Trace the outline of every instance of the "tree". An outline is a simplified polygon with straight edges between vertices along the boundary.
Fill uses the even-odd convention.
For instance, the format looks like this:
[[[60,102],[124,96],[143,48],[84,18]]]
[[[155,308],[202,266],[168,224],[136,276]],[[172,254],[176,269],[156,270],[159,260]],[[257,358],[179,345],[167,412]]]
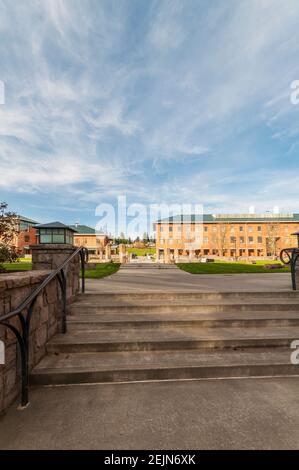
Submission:
[[[227,246],[228,227],[228,225],[226,224],[221,224],[219,227],[218,235],[217,240],[218,238],[218,242],[219,250],[221,254],[221,256],[224,256],[225,250]]]
[[[279,238],[279,224],[277,223],[269,223],[267,227],[267,254],[273,257],[277,256],[277,242]]]
[[[149,236],[147,232],[144,232],[143,237],[143,241],[144,243],[148,243],[149,241]]]
[[[7,210],[8,205],[3,201],[0,205],[0,263],[7,262],[11,262],[15,261],[18,257],[15,244],[15,241],[18,234],[18,228],[16,222],[17,215],[14,213]]]

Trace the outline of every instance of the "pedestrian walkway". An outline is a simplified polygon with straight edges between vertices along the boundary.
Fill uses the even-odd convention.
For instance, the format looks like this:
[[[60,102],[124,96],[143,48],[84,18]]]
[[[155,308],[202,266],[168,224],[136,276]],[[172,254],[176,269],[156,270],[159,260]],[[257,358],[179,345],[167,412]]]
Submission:
[[[249,274],[217,274],[201,275],[191,274],[181,270],[174,265],[170,265],[169,268],[154,268],[152,265],[139,267],[132,265],[124,265],[116,274],[102,279],[87,279],[87,292],[123,292],[154,291],[158,292],[203,291],[273,291],[280,290],[287,291],[291,289],[291,278],[289,273],[271,273]]]
[[[15,405],[10,408],[7,414],[0,419],[0,449],[137,449],[280,449],[299,449],[299,417],[298,396],[299,378],[277,378],[273,379],[249,379],[139,383],[121,384],[101,384],[46,388],[34,388],[31,393],[31,406],[22,412],[17,410]]]

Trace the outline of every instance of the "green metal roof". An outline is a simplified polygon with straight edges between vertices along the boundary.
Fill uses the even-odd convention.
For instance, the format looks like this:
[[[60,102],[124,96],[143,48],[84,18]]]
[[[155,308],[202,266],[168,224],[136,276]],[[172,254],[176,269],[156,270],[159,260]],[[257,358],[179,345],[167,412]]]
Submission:
[[[18,219],[23,222],[27,222],[33,224],[37,224],[40,223],[32,219],[19,215],[18,214]]]
[[[40,229],[66,229],[76,232],[76,228],[75,230],[72,226],[68,226],[60,222],[56,221],[50,223],[37,225],[35,228]]]
[[[171,217],[158,220],[156,223],[192,223],[196,222],[213,223],[242,223],[275,222],[291,222],[289,223],[299,222],[299,213],[292,214],[226,214],[219,214],[215,215],[211,214],[199,214],[181,215],[171,216]]]
[[[79,234],[90,235],[91,235],[95,234],[95,229],[85,225],[74,224],[76,225],[74,225],[69,226]]]

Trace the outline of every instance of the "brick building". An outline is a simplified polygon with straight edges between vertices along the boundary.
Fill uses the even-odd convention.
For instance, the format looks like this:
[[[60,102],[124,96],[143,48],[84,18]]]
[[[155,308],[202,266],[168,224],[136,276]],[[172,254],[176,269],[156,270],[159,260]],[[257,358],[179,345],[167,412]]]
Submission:
[[[17,230],[18,230],[18,234],[15,239],[14,243],[16,247],[19,256],[23,256],[30,253],[30,245],[35,245],[37,242],[37,238],[35,226],[39,223],[23,216],[18,216],[16,220]]]
[[[299,230],[299,214],[244,214],[228,215],[224,214],[214,215],[210,214],[185,216],[175,216],[157,221],[155,225],[156,235],[156,249],[158,261],[169,261],[187,257],[191,259],[196,259],[202,257],[225,257],[236,258],[259,257],[271,257],[278,256],[282,248],[297,246],[297,238],[291,234]]]
[[[95,229],[85,225],[76,224],[69,226],[75,230],[74,237],[74,242],[75,246],[85,246],[88,250],[90,255],[97,255],[100,248],[105,247],[109,240],[109,239],[105,233],[98,233]]]

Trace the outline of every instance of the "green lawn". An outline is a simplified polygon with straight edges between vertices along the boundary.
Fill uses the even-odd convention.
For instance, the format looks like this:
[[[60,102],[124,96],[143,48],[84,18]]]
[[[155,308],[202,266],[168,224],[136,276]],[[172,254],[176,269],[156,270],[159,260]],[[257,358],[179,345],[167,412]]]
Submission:
[[[239,262],[224,262],[202,263],[178,263],[177,266],[181,269],[192,274],[217,274],[252,273],[282,273],[290,271],[289,267],[285,267],[285,266],[281,269],[265,269],[263,264],[276,264],[279,262],[273,261],[257,261],[257,264],[250,264]]]
[[[120,264],[118,263],[101,263],[97,264],[96,269],[88,270],[85,271],[85,277],[89,279],[99,279],[110,275],[113,274],[119,270]]]
[[[147,254],[149,254],[154,255],[156,251],[155,248],[151,247],[152,248],[129,248],[127,249],[128,253],[133,253],[137,255],[138,256],[144,256]]]
[[[102,263],[97,265],[96,269],[90,270],[86,270],[85,274],[86,274],[85,278],[95,279],[99,279],[112,274],[118,271],[120,264],[114,263]],[[8,271],[26,271],[32,269],[32,263],[23,261],[18,262],[8,263],[2,263],[2,266]]]
[[[31,270],[32,268],[32,264],[31,262],[27,260],[27,262],[23,261],[10,263],[3,263],[0,265],[7,270],[10,271],[22,271]]]

